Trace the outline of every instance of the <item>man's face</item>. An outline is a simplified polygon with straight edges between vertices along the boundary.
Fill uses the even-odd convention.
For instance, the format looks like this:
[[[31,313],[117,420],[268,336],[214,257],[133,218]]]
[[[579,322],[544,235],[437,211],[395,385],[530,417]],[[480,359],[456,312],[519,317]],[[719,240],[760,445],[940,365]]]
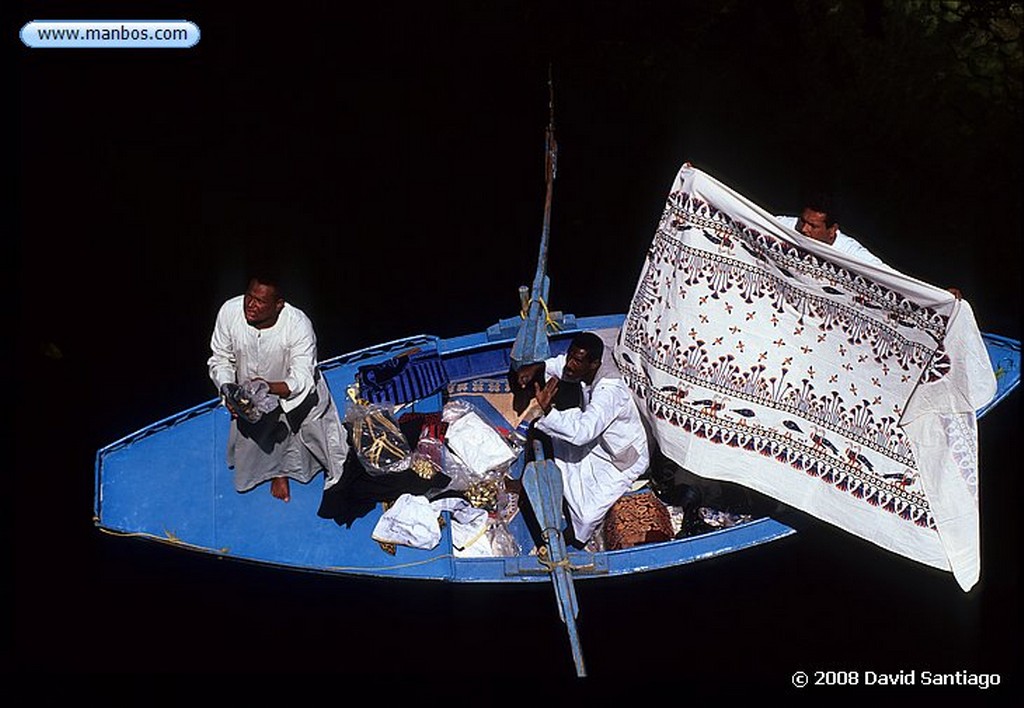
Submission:
[[[589,352],[574,345],[568,349],[562,378],[566,381],[571,382],[585,381],[589,383],[600,365],[600,361],[589,361]]]
[[[280,298],[275,287],[261,283],[256,280],[251,280],[244,297],[244,312],[247,323],[255,328],[265,328],[274,324],[284,304],[284,300]]]
[[[826,214],[810,209],[805,208],[798,219],[796,226],[797,231],[808,237],[830,245],[835,241],[838,226],[834,223],[831,227],[826,225]]]

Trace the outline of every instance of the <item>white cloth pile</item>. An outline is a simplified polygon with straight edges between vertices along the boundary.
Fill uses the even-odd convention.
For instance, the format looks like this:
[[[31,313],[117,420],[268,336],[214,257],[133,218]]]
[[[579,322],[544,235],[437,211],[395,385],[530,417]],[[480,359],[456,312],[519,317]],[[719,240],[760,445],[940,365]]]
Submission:
[[[493,518],[486,509],[474,506],[464,498],[444,498],[432,501],[422,496],[403,494],[382,514],[372,534],[374,540],[428,550],[437,546],[442,537],[439,516],[444,510],[450,512],[452,543],[456,556],[475,557],[518,554],[515,543],[508,534],[506,526],[508,520],[496,513]],[[516,452],[496,430],[478,414],[471,404],[455,401],[446,404],[442,412],[442,420],[448,424],[444,439],[446,450],[444,470],[452,479],[447,489],[467,490],[484,481],[499,482],[516,456]],[[508,499],[500,511],[508,511]]]
[[[455,557],[488,557],[519,554],[519,550],[509,533],[504,519],[492,516],[487,510],[473,506],[466,500],[459,498],[447,498],[431,501],[422,496],[403,494],[382,514],[372,533],[372,538],[379,542],[397,544],[424,550],[431,550],[441,542],[442,534],[439,518],[443,511],[450,511],[451,540]]]

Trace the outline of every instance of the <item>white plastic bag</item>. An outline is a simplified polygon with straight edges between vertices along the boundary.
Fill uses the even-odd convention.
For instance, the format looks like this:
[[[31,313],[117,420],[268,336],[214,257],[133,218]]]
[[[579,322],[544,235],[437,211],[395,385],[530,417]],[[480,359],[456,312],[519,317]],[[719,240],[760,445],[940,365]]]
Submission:
[[[481,477],[490,471],[509,465],[516,458],[516,454],[502,436],[488,423],[474,411],[468,411],[449,424],[444,440],[448,446],[472,472]]]

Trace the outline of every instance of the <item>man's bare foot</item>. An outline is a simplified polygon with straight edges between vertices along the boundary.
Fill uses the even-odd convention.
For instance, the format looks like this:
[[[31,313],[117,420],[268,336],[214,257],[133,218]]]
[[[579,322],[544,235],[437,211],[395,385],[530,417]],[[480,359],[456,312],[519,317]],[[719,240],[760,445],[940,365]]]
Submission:
[[[271,486],[271,492],[274,497],[288,503],[290,499],[290,490],[289,479],[286,477],[278,477],[272,479]]]

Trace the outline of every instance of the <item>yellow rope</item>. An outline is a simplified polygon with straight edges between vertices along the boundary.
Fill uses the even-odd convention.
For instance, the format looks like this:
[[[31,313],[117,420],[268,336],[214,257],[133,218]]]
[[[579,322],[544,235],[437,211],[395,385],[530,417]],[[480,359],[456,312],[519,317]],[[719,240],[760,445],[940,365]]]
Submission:
[[[359,385],[357,381],[351,384],[346,390],[348,398],[354,403],[361,405],[367,405],[370,403],[366,400],[358,397],[359,389]]]
[[[548,570],[548,572],[553,572],[556,568],[561,567],[572,569],[573,567],[570,563],[568,558],[566,558],[556,562],[551,561],[544,557],[543,558],[539,553],[537,557],[538,562]]]
[[[373,442],[363,453],[374,467],[379,467],[379,458],[382,452],[386,450],[399,458],[404,457],[407,451],[402,449],[387,439],[387,430],[396,436],[401,437],[402,433],[386,416],[376,416],[372,411],[365,416],[357,420],[354,425],[354,435],[357,440],[361,439],[363,426],[367,427]],[[354,404],[362,406],[369,406],[370,402],[359,397],[359,384],[357,380],[349,385],[346,390],[347,396]],[[374,424],[374,419],[385,429],[385,433],[380,433]]]
[[[380,468],[379,459],[382,452],[386,450],[401,460],[408,452],[388,439],[387,434],[389,431],[394,435],[401,435],[400,431],[385,417],[379,420],[386,432],[379,432],[375,427],[372,414],[362,419],[356,427],[355,434],[357,439],[362,439],[362,426],[366,426],[373,440],[372,444],[365,449],[364,454],[373,467]]]
[[[561,326],[552,318],[547,305],[543,298],[538,298],[537,301],[541,306],[544,312],[545,322],[545,326],[557,331],[561,329]],[[528,313],[529,306],[533,301],[532,299],[526,303],[526,307],[520,312],[521,319],[525,320]]]
[[[173,533],[166,531],[164,537],[145,532],[121,532],[110,529],[99,527],[100,532],[122,537],[138,537],[147,538],[185,548],[230,556],[230,549],[225,547],[217,550],[202,546],[181,541]],[[387,571],[400,570],[428,564],[447,559],[458,559],[454,554],[444,553],[427,559],[400,564],[381,566],[326,566],[323,570],[333,572],[368,572],[375,571],[383,573]],[[547,560],[547,547],[540,547],[536,559],[548,572],[552,572],[559,567],[564,567],[572,570],[585,569],[593,566],[575,566],[570,563],[568,558],[555,562]],[[457,550],[462,551],[471,546],[488,530],[486,524],[481,531],[468,543],[461,547],[455,546]],[[240,560],[250,560],[244,558]]]
[[[463,551],[477,542],[486,532],[488,530],[489,524],[485,523],[477,534],[467,543],[462,546],[457,546],[453,545],[458,551]]]
[[[552,572],[557,568],[567,568],[571,571],[582,570],[593,570],[595,566],[593,563],[582,565],[573,565],[568,557],[556,562],[548,560],[549,552],[547,546],[541,546],[537,552],[536,559],[539,564],[546,568],[548,572]]]
[[[100,527],[100,531],[107,534],[122,537],[135,537],[148,538],[154,540],[200,551],[211,552],[230,556],[230,548],[213,549],[203,546],[182,542],[169,532],[163,537],[145,532],[122,532]],[[454,554],[446,553],[423,560],[399,564],[383,566],[328,566],[323,569],[334,572],[349,572],[360,571],[365,572],[399,570],[427,564],[442,560],[455,558]],[[252,560],[243,557],[238,560]]]
[[[182,541],[173,533],[165,530],[165,535],[161,536],[146,532],[125,532],[99,527],[100,531],[107,534],[122,537],[135,537],[146,538],[185,548],[222,554],[230,554],[230,549],[226,547],[215,549]]]
[[[446,553],[428,559],[401,564],[382,566],[330,566],[326,569],[336,572],[369,571],[374,570],[379,571],[396,570],[428,564],[439,560],[456,558],[453,554]]]

